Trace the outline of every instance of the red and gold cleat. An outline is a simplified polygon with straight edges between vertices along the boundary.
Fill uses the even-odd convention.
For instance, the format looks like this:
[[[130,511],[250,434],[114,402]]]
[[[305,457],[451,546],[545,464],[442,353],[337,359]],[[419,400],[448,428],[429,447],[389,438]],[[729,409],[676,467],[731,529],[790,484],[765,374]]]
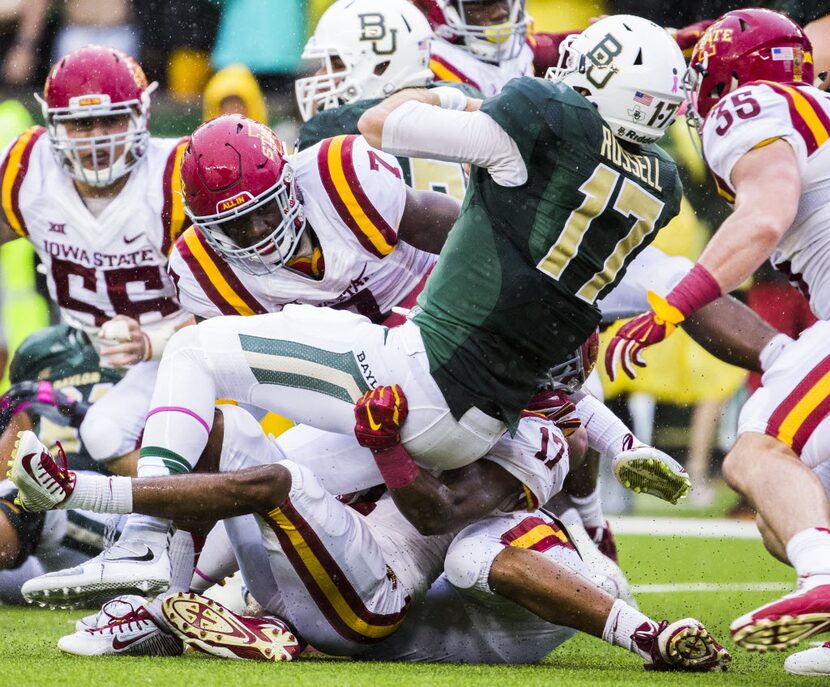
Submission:
[[[250,617],[236,614],[215,601],[193,593],[178,593],[167,597],[162,603],[162,611],[173,632],[187,645],[208,654],[225,658],[265,661],[290,661],[295,659],[303,649],[302,644],[283,621],[275,617]]]
[[[782,650],[795,645],[801,641],[818,633],[830,630],[830,583],[806,589],[800,589],[738,618],[729,626],[735,643],[750,651]]]

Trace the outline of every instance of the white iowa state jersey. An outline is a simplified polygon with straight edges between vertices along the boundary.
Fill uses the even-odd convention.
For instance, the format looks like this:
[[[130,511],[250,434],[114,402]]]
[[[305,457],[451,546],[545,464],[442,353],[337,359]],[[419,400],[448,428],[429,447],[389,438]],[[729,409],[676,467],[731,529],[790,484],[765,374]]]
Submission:
[[[781,239],[771,256],[771,263],[808,297],[813,312],[821,319],[830,319],[830,142],[830,95],[810,86],[759,81],[742,87],[720,100],[707,116],[703,131],[704,153],[722,195],[731,202],[735,199],[730,174],[738,160],[750,150],[778,139],[786,140],[795,151],[802,179],[802,195],[794,222]]]
[[[3,218],[16,233],[30,240],[45,267],[50,297],[59,305],[64,321],[94,334],[103,323],[120,313],[135,318],[145,327],[181,319],[183,312],[175,298],[175,289],[165,269],[168,254],[176,235],[186,223],[179,190],[180,183],[178,163],[186,145],[184,140],[151,138],[145,158],[133,168],[124,187],[97,218],[90,212],[74,187],[72,179],[54,158],[44,127],[32,127],[7,146],[0,159]]]
[[[497,65],[481,61],[464,49],[439,38],[434,38],[430,45],[431,53],[430,68],[437,81],[451,81],[465,83],[479,90],[485,98],[498,94],[506,83],[517,76],[534,76],[533,61],[533,50],[527,43],[523,46],[518,56]]]
[[[523,485],[523,493],[518,500],[504,505],[501,510],[507,512],[518,510],[534,511],[560,491],[569,470],[569,452],[566,440],[560,429],[552,422],[538,413],[523,411],[515,436],[506,433],[483,458],[496,463],[518,480]]]
[[[169,269],[177,287],[182,306],[197,316],[205,318],[220,315],[252,315],[278,311],[285,305],[295,303],[349,309],[380,323],[394,305],[402,303],[424,280],[437,257],[397,240],[397,231],[405,206],[406,192],[399,164],[394,157],[374,149],[361,136],[347,135],[324,140],[289,159],[301,193],[309,230],[316,238],[320,248],[312,258],[297,259],[291,268],[284,267],[265,275],[255,276],[227,263],[211,248],[198,230],[190,228],[178,240],[171,255]]]

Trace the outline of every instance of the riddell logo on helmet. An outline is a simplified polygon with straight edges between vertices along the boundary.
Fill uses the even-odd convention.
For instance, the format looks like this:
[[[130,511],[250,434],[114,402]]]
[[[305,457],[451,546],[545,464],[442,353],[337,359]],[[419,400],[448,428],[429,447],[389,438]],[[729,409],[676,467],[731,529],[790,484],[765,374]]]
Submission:
[[[619,127],[617,133],[617,135],[630,141],[637,143],[650,143],[654,141],[654,136],[644,136],[638,135],[632,130]]]
[[[243,192],[231,198],[217,204],[217,212],[225,212],[235,208],[253,199],[252,195],[248,192]]]

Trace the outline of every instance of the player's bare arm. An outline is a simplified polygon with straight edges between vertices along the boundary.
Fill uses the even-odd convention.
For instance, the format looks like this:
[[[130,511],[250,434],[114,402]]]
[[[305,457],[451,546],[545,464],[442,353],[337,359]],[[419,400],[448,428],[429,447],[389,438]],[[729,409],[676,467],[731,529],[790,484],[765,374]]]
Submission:
[[[497,464],[486,460],[480,460],[462,468],[443,473],[438,478],[419,468],[417,477],[411,484],[390,490],[396,505],[403,515],[424,535],[436,535],[454,531],[484,517],[521,491],[522,487],[518,480]]]
[[[731,180],[736,192],[734,212],[722,223],[697,262],[709,271],[724,293],[734,290],[767,259],[795,218],[801,193],[801,180],[795,153],[790,145],[781,139],[766,146],[749,151],[735,164]]]
[[[651,291],[648,298],[652,311],[627,322],[615,335],[606,352],[606,369],[613,378],[618,360],[629,377],[635,377],[633,366],[644,367],[646,363],[642,355],[644,349],[661,341],[688,317],[737,287],[767,260],[795,218],[801,194],[801,180],[794,150],[785,140],[776,140],[769,144],[749,151],[740,158],[732,169],[731,182],[735,192],[735,211],[726,219],[710,241],[695,266],[664,299]],[[765,338],[761,330],[757,343]]]
[[[753,371],[761,371],[760,358],[761,352],[779,332],[760,317],[747,306],[735,298],[727,295],[720,298],[690,315],[682,324],[684,330],[699,344],[711,354],[727,363]]]
[[[449,232],[458,216],[460,209],[460,203],[448,194],[430,191],[419,191],[406,187],[406,204],[398,231],[399,238],[417,248],[433,253],[439,253]]]

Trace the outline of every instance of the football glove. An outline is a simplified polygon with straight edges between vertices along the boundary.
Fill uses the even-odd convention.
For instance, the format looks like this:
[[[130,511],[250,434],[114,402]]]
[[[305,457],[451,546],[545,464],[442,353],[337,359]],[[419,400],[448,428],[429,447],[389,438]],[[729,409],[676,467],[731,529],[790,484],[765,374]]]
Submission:
[[[713,22],[707,19],[689,25],[679,29],[668,29],[674,38],[685,57],[689,58],[695,45],[705,31]]]
[[[651,446],[636,443],[631,449],[622,452],[613,459],[612,469],[616,479],[625,487],[637,493],[649,494],[674,504],[687,495],[691,488],[691,482],[687,472],[681,465],[667,454]]]
[[[645,367],[646,364],[642,356],[642,351],[647,347],[660,342],[670,335],[685,318],[681,311],[656,293],[648,291],[647,299],[652,311],[634,318],[623,325],[616,333],[607,347],[605,357],[606,372],[611,380],[615,379],[618,363],[629,378],[634,379],[636,375],[633,366]]]
[[[406,419],[408,412],[407,400],[401,387],[397,385],[390,386],[382,386],[367,392],[358,401],[355,406],[355,435],[360,445],[374,450],[387,449],[400,443],[400,428]]]
[[[541,390],[533,397],[527,406],[527,410],[541,414],[551,421],[561,430],[565,437],[569,436],[580,427],[581,423],[576,413],[576,407],[567,394],[550,390]]]
[[[62,391],[55,389],[50,381],[25,381],[12,385],[0,399],[0,432],[5,431],[13,416],[24,411],[37,416],[44,417],[62,426],[79,427],[89,407],[86,403],[72,399]]]

